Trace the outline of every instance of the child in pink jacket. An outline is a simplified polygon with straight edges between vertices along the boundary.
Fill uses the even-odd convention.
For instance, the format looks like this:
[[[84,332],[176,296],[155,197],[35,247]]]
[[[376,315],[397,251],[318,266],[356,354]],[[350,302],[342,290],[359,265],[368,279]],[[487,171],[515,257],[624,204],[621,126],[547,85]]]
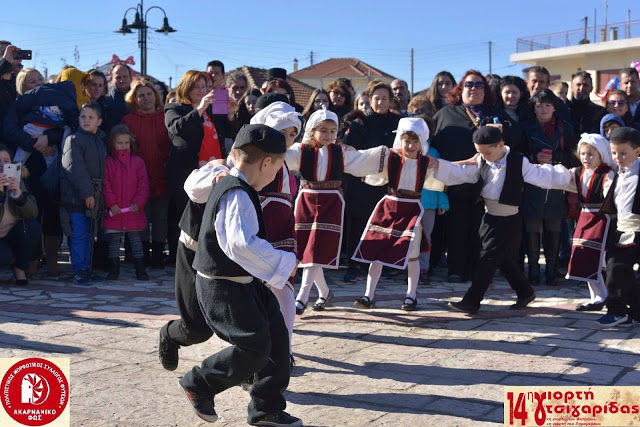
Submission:
[[[119,275],[119,253],[121,245],[122,234],[126,233],[130,241],[137,280],[150,280],[145,270],[141,237],[141,232],[146,229],[147,222],[144,208],[150,193],[147,173],[143,159],[135,154],[137,148],[134,137],[126,125],[118,125],[112,128],[108,141],[108,149],[109,155],[106,160],[104,184],[104,200],[107,211],[103,220],[103,230],[109,237],[109,248],[108,252],[109,270],[107,280],[117,280]]]

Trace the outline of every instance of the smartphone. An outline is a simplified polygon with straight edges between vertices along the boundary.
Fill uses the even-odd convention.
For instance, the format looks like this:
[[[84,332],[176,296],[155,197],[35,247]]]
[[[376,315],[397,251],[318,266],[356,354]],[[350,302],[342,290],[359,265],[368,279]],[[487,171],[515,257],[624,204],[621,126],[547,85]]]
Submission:
[[[5,163],[3,166],[3,172],[7,177],[11,178],[11,177],[15,178],[18,182],[19,183],[20,182],[21,172],[21,163]]]
[[[214,89],[213,92],[214,92],[215,100],[212,106],[212,114],[228,114],[229,110],[228,109],[228,105],[229,95],[227,89]]]
[[[32,58],[32,50],[26,50],[18,49],[14,51],[13,59],[20,60],[31,60]]]

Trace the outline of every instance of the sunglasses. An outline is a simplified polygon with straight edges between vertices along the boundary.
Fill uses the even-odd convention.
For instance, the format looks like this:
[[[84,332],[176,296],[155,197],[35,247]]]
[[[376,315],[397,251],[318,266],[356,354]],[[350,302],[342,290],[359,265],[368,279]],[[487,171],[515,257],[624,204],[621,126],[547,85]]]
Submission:
[[[346,97],[346,94],[344,92],[335,90],[331,92],[334,96]]]
[[[608,105],[613,107],[617,105],[621,106],[625,106],[627,103],[627,101],[623,100],[612,100],[607,102]]]
[[[480,81],[476,82],[472,82],[468,81],[464,83],[464,87],[470,89],[475,87],[477,89],[484,89],[485,85],[484,83]]]

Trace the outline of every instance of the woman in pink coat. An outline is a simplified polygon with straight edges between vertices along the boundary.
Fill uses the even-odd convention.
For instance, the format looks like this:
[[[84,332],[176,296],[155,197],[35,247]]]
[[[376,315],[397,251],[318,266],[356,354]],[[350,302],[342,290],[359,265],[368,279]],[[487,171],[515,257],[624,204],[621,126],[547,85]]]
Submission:
[[[112,128],[108,141],[108,149],[109,155],[106,160],[104,184],[104,201],[107,212],[103,220],[103,229],[109,237],[109,249],[108,253],[109,269],[107,280],[117,280],[119,275],[119,255],[121,244],[122,234],[126,233],[130,241],[137,280],[148,280],[149,278],[145,270],[141,237],[141,232],[146,229],[147,223],[144,207],[149,197],[149,183],[144,161],[141,157],[135,155],[137,147],[133,136],[127,125],[118,125]]]

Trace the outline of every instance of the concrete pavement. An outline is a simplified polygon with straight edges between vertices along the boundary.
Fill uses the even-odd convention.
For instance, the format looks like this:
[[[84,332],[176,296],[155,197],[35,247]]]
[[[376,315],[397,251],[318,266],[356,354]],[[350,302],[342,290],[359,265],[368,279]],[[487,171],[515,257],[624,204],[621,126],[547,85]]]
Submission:
[[[446,302],[460,298],[469,285],[444,282],[444,271],[438,271],[430,286],[419,286],[419,312],[407,313],[399,310],[406,288],[405,276],[380,281],[374,310],[364,310],[353,308],[353,301],[364,293],[365,280],[350,285],[342,282],[343,270],[328,272],[327,281],[337,297],[324,313],[308,310],[296,320],[293,347],[297,362],[287,395],[289,413],[299,417],[309,426],[477,426],[502,424],[504,385],[639,385],[640,329],[598,329],[593,321],[600,314],[575,312],[572,308],[589,294],[585,284],[536,288],[538,299],[524,312],[507,309],[516,298],[502,278],[497,276],[478,315],[469,316],[446,309]],[[174,373],[163,370],[157,359],[158,332],[161,325],[177,316],[173,294],[173,269],[150,270],[151,282],[135,282],[132,265],[123,263],[121,281],[81,286],[73,285],[68,264],[60,278],[49,278],[44,271],[23,288],[8,285],[12,279],[6,274],[0,289],[0,357],[69,357],[71,361],[71,420],[73,426],[184,426],[205,425],[192,412],[177,384],[177,379],[206,356],[228,345],[215,337],[205,344],[180,349],[180,365]],[[238,386],[217,396],[215,402],[220,418],[216,425],[229,426],[246,425],[246,407],[250,397]]]

